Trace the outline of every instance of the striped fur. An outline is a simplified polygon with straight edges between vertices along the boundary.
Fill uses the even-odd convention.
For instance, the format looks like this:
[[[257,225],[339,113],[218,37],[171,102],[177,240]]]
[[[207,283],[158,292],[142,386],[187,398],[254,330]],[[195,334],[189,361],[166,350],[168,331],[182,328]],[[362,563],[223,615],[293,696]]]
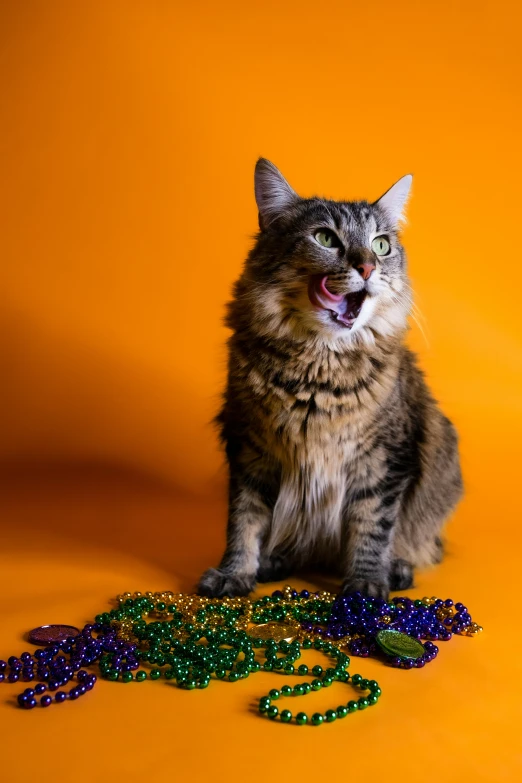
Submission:
[[[405,589],[412,585],[413,569],[438,562],[442,556],[441,529],[462,493],[456,433],[450,421],[440,412],[411,353],[404,343],[411,298],[404,251],[397,234],[409,185],[404,178],[376,203],[300,199],[273,165],[261,158],[256,168],[256,196],[260,212],[260,231],[235,288],[225,323],[230,327],[228,380],[222,409],[217,419],[230,470],[229,513],[226,550],[218,568],[208,570],[199,581],[199,593],[212,596],[248,594],[257,582],[283,578],[297,568],[321,563],[341,577],[343,591],[359,590],[370,595],[387,596],[390,589]],[[325,275],[330,292],[342,295],[365,289],[367,296],[351,329],[340,325],[332,311],[312,304],[308,291],[309,280]],[[340,247],[325,249],[314,238],[322,227],[334,233]],[[371,249],[373,237],[386,235],[390,254],[377,258]],[[376,265],[367,281],[361,277],[364,262]]]

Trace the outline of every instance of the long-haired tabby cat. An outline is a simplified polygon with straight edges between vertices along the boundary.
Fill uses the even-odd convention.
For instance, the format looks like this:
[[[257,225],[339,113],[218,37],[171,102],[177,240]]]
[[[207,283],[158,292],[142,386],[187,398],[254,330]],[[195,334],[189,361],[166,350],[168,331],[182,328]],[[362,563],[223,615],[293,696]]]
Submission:
[[[223,407],[216,420],[225,446],[230,474],[227,546],[219,567],[206,570],[198,584],[199,593],[207,596],[246,595],[260,582],[283,579],[298,567],[321,564],[342,577],[342,592],[360,591],[371,596],[387,597],[389,590],[411,588],[414,568],[436,563],[442,558],[441,527],[463,493],[456,432],[431,395],[411,351],[404,345],[411,295],[404,250],[397,234],[412,180],[407,174],[375,202],[345,202],[299,197],[272,163],[260,158],[254,172],[260,231],[235,287],[226,322],[230,328],[228,378]]]

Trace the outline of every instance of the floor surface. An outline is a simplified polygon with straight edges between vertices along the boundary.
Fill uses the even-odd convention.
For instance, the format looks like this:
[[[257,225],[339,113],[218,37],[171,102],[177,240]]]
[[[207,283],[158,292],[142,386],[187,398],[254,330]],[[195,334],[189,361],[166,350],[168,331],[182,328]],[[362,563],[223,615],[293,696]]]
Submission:
[[[464,602],[485,631],[476,638],[454,638],[442,647],[437,661],[421,670],[393,670],[373,660],[352,659],[351,671],[379,680],[384,694],[376,708],[320,728],[289,726],[262,719],[253,708],[258,698],[279,683],[274,674],[260,673],[235,684],[213,682],[206,691],[181,691],[166,681],[124,684],[103,681],[78,702],[25,712],[14,704],[20,685],[0,685],[0,719],[4,782],[46,781],[59,770],[67,770],[77,781],[142,780],[152,773],[168,780],[226,780],[265,775],[305,779],[344,777],[375,780],[394,774],[403,778],[433,776],[446,780],[516,781],[522,769],[520,755],[520,625],[517,617],[515,576],[521,564],[518,550],[509,544],[509,527],[515,523],[504,498],[502,514],[497,513],[497,491],[516,480],[516,469],[498,465],[489,447],[489,482],[470,479],[467,496],[448,529],[447,556],[442,566],[419,575],[410,596],[436,595]],[[125,590],[191,591],[202,569],[217,561],[222,543],[225,509],[224,499],[184,498],[147,477],[107,467],[27,467],[4,472],[2,517],[5,527],[0,554],[0,591],[3,601],[0,658],[30,648],[24,637],[30,628],[48,623],[82,624],[110,607],[113,596]],[[350,698],[337,683],[330,690],[307,697],[307,710],[326,709]],[[295,587],[328,587],[327,582],[294,578]],[[307,653],[304,661],[319,663],[318,654]],[[476,452],[473,459],[479,462],[487,456]]]

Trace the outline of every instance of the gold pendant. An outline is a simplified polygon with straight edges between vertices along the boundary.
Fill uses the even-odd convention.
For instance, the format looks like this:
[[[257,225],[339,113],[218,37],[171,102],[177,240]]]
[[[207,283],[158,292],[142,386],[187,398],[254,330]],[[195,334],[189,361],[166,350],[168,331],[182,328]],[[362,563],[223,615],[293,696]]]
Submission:
[[[266,623],[252,626],[247,632],[250,637],[265,640],[272,639],[277,642],[284,640],[291,642],[297,637],[300,629],[290,625],[273,621]]]

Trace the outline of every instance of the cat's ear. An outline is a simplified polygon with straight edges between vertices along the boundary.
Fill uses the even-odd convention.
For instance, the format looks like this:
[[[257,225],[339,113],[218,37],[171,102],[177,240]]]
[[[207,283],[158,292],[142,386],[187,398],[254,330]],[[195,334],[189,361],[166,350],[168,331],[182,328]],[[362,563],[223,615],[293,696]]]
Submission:
[[[254,180],[256,201],[259,212],[259,227],[263,230],[286,209],[297,203],[299,197],[291,187],[276,167],[268,160],[264,158],[259,158],[256,164]]]
[[[407,174],[400,179],[373,204],[379,206],[388,216],[396,227],[400,224],[400,222],[405,220],[404,211],[405,207],[410,191],[413,178],[411,174]]]

